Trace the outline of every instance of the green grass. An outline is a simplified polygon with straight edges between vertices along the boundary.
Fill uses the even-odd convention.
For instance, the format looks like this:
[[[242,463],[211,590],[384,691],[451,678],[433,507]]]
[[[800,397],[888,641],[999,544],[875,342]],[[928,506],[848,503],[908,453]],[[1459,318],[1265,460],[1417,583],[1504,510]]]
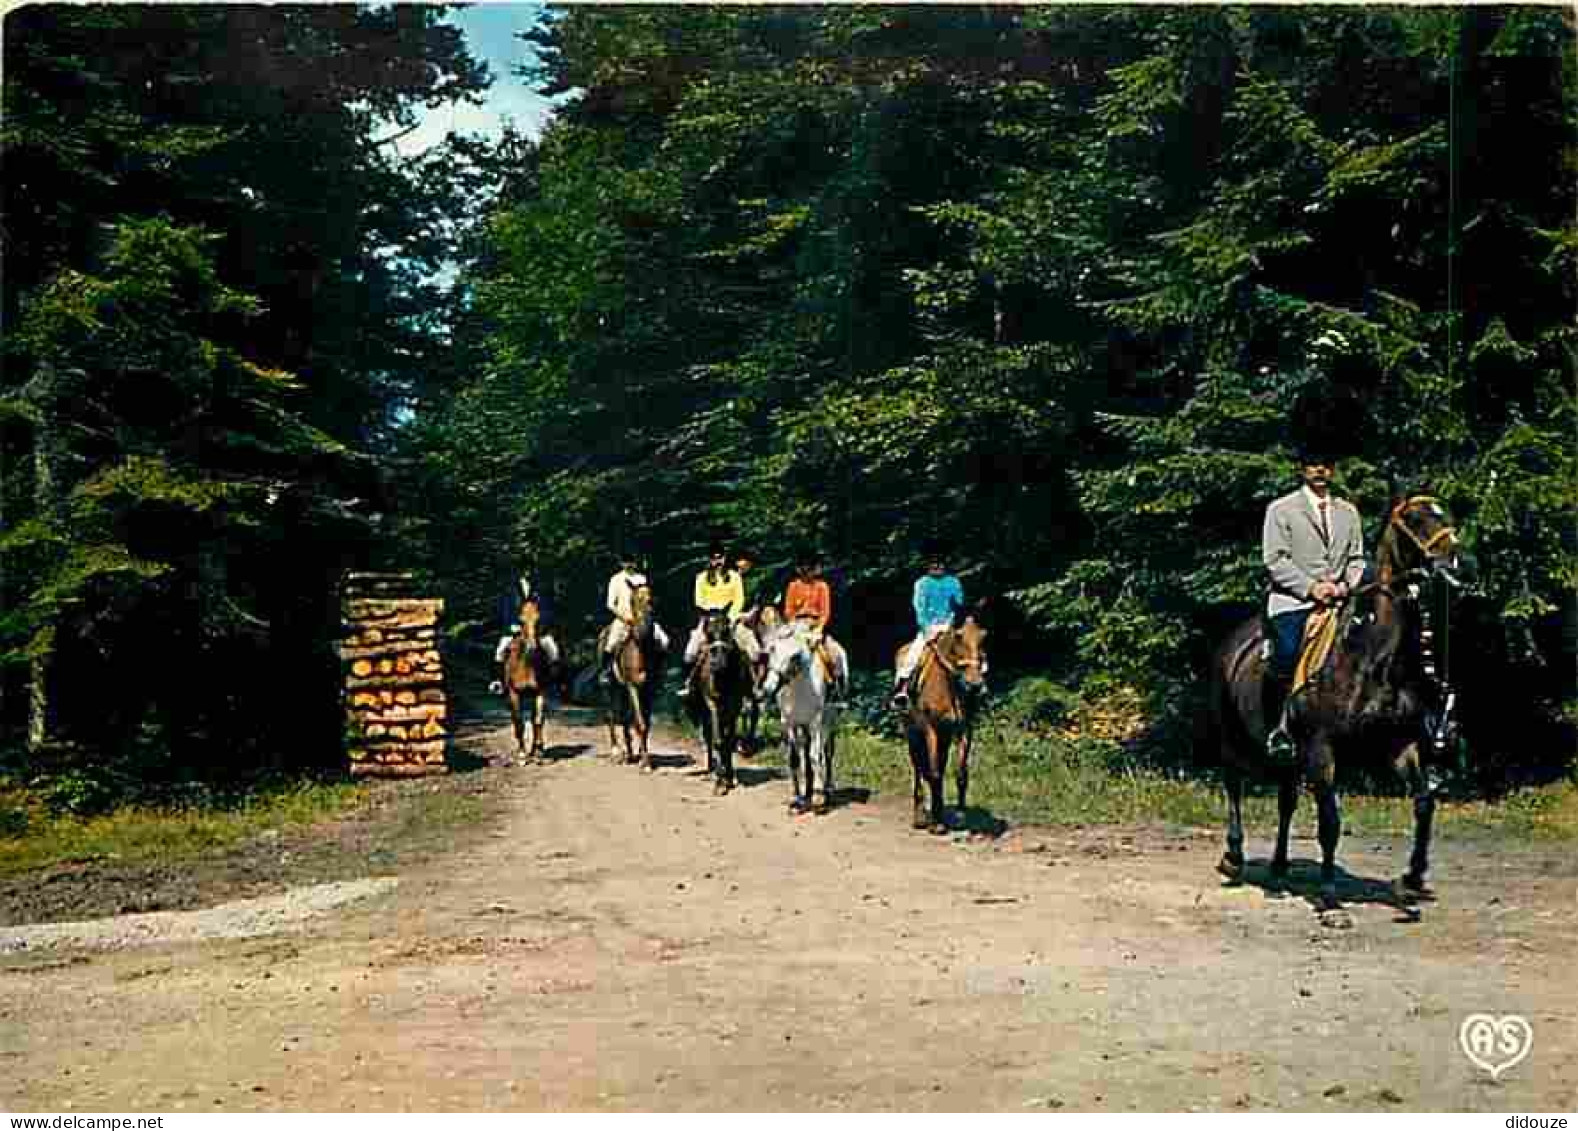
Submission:
[[[988,722],[978,729],[971,764],[970,804],[1017,823],[1049,825],[1146,824],[1217,828],[1225,821],[1225,801],[1219,785],[1132,764],[1116,740],[1093,737],[1073,737]],[[1442,802],[1437,810],[1436,831],[1493,834],[1531,840],[1578,839],[1578,781],[1570,780],[1518,792],[1496,802]],[[907,801],[913,784],[907,748],[900,739],[848,722],[840,728],[835,778],[840,787],[862,787]],[[1404,797],[1345,793],[1341,801],[1345,830],[1362,835],[1409,835],[1413,828],[1412,804]],[[1246,799],[1245,819],[1252,829],[1275,830],[1276,806],[1274,794],[1261,790]],[[776,742],[760,761],[769,765],[782,762]],[[946,795],[950,806],[956,801],[951,761]],[[1305,824],[1313,819],[1308,802],[1301,807]]]
[[[309,824],[344,814],[366,803],[369,787],[354,783],[307,783],[251,795],[237,804],[221,807],[158,808],[132,805],[92,817],[52,813],[37,797],[19,789],[0,790],[0,875],[8,875],[63,863],[110,859],[127,863],[189,859],[228,846],[269,829]]]

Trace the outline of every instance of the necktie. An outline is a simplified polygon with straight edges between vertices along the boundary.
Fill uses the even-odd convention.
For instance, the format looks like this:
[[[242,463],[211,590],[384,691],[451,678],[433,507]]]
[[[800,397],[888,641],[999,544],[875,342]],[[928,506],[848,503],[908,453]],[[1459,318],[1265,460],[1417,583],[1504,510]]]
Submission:
[[[1323,540],[1329,543],[1330,539],[1330,531],[1328,521],[1328,500],[1322,499],[1319,504],[1319,515]]]

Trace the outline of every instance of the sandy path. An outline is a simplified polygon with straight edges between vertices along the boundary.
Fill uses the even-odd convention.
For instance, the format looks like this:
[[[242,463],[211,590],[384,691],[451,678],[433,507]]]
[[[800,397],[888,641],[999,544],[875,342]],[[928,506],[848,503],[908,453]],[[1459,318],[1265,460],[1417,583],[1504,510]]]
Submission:
[[[1443,899],[1414,924],[1358,893],[1348,930],[1324,925],[1303,898],[1219,885],[1217,836],[1148,830],[1014,831],[994,842],[941,840],[906,829],[903,802],[847,805],[824,817],[788,818],[786,785],[747,768],[748,787],[720,800],[685,767],[644,775],[575,746],[600,741],[591,728],[555,726],[556,762],[510,774],[507,817],[490,839],[403,876],[397,889],[316,920],[304,934],[147,947],[131,952],[9,956],[0,963],[0,1107],[13,1110],[696,1109],[1413,1109],[1548,1111],[1578,1107],[1578,864],[1567,849],[1504,851],[1488,844],[1443,844],[1437,874]],[[1535,1028],[1533,1054],[1494,1083],[1458,1051],[1458,1026],[1470,1012],[1522,1013]],[[1402,863],[1401,847],[1348,840],[1344,861],[1357,875],[1390,876]],[[493,727],[473,740],[501,753],[504,733]]]

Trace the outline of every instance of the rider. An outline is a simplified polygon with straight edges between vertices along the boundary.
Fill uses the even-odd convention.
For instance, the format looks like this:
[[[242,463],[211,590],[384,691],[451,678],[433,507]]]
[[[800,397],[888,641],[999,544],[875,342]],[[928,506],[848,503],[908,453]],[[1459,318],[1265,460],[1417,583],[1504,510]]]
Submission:
[[[605,685],[612,682],[613,659],[626,640],[630,629],[634,623],[633,596],[636,591],[648,585],[647,577],[639,570],[639,555],[634,549],[627,549],[619,556],[620,570],[611,577],[607,586],[606,606],[613,618],[601,633],[601,647],[599,653],[599,681]],[[654,620],[652,627],[654,636],[660,648],[666,650],[669,646],[669,638]]]
[[[945,558],[939,551],[928,555],[928,572],[915,582],[912,598],[918,629],[917,635],[906,650],[896,672],[891,705],[901,711],[909,706],[908,684],[924,652],[927,643],[952,627],[956,614],[964,609],[964,592],[958,579],[947,571]]]
[[[1270,580],[1266,609],[1272,648],[1266,679],[1265,718],[1279,720],[1267,739],[1267,755],[1277,761],[1291,761],[1296,749],[1287,728],[1287,699],[1299,656],[1306,623],[1314,609],[1340,604],[1360,582],[1366,570],[1360,515],[1352,504],[1331,494],[1330,488],[1337,461],[1329,443],[1303,443],[1299,457],[1301,487],[1273,501],[1266,509],[1262,542],[1263,561]]]
[[[821,656],[826,669],[830,673],[831,697],[834,701],[843,701],[848,688],[848,659],[843,647],[827,633],[832,607],[830,586],[822,575],[822,564],[818,555],[806,551],[796,558],[796,576],[789,584],[784,594],[783,611],[785,622],[795,626],[810,649]]]
[[[737,569],[730,566],[724,547],[719,541],[710,546],[708,566],[696,574],[693,597],[698,616],[697,623],[690,636],[684,654],[687,673],[685,682],[679,693],[682,699],[692,695],[698,660],[705,643],[705,621],[708,614],[721,611],[727,612],[734,641],[753,669],[759,657],[760,647],[756,637],[741,621],[745,606],[743,579]]]
[[[532,579],[529,568],[522,568],[503,588],[498,601],[498,616],[501,632],[494,654],[494,664],[502,664],[509,645],[518,630],[522,611],[527,604],[537,605],[540,621],[545,611],[540,591]],[[551,664],[557,665],[561,656],[556,641],[545,632],[539,632],[538,643]],[[495,681],[497,691],[502,691],[502,681]]]

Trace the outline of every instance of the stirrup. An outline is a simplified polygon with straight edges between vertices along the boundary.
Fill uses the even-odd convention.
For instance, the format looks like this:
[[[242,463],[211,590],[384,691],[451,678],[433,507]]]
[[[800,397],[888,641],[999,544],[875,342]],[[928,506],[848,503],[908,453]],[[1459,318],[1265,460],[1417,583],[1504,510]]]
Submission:
[[[1279,724],[1267,737],[1266,750],[1268,759],[1274,763],[1289,764],[1295,760],[1298,749],[1284,726]]]

